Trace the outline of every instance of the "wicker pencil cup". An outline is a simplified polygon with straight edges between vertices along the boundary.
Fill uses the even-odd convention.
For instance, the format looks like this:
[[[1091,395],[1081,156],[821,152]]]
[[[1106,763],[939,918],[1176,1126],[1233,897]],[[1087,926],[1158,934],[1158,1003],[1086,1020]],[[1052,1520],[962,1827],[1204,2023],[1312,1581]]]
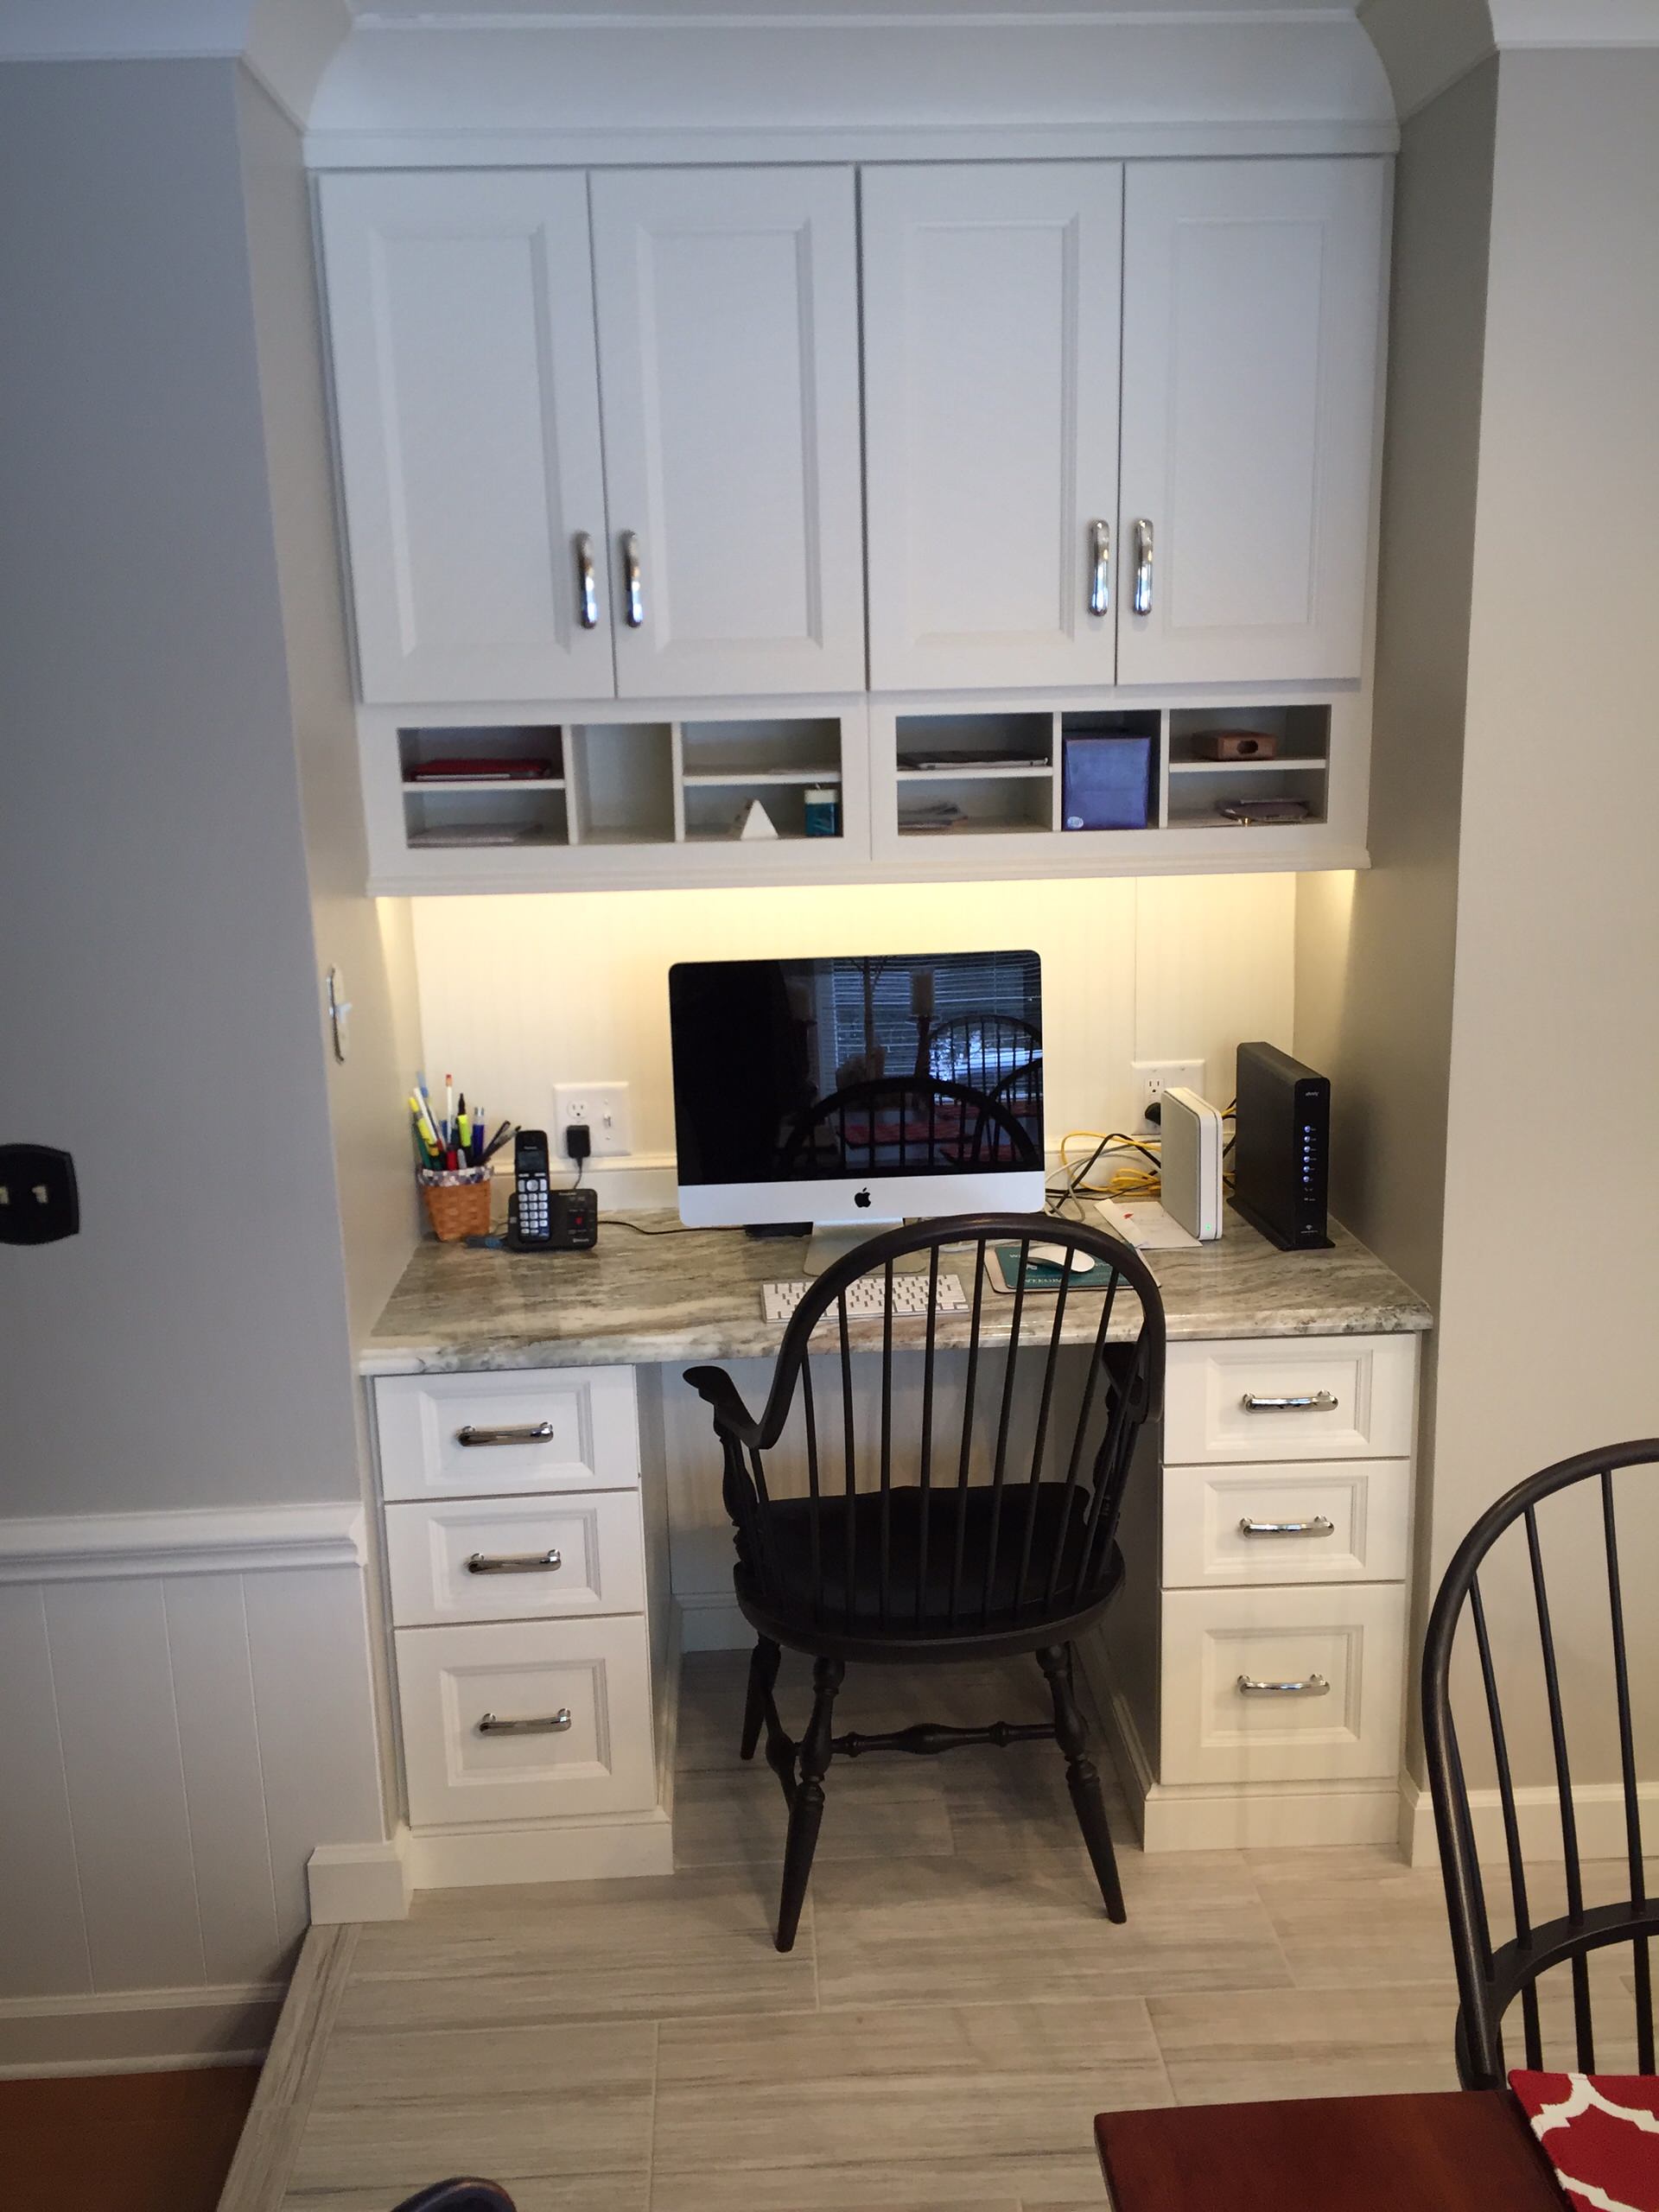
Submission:
[[[469,1236],[486,1235],[490,1230],[492,1181],[489,1171],[474,1171],[473,1179],[462,1180],[461,1172],[421,1179],[427,1213],[435,1234],[442,1241],[461,1241]]]

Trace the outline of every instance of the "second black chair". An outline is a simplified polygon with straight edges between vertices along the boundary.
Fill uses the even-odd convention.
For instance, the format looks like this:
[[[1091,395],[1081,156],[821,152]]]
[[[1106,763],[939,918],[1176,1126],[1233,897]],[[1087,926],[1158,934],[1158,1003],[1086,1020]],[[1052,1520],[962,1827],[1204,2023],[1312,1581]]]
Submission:
[[[723,1496],[735,1530],[737,1602],[756,1632],[741,1748],[750,1758],[761,1737],[790,1808],[777,1945],[792,1947],[806,1891],[832,1758],[885,1751],[930,1755],[967,1745],[1053,1739],[1065,1758],[1068,1787],[1109,1918],[1126,1917],[1098,1778],[1073,1684],[1072,1643],[1103,1611],[1123,1573],[1114,1535],[1137,1435],[1160,1408],[1165,1355],[1164,1317],[1155,1281],[1135,1251],[1101,1230],[1033,1216],[946,1218],[875,1236],[810,1285],[787,1326],[766,1409],[753,1418],[723,1370],[695,1368],[685,1377],[711,1407],[724,1460]],[[1053,1720],[956,1728],[924,1722],[886,1734],[833,1733],[833,1708],[848,1663],[969,1661],[1033,1654],[1048,1686]],[[773,1694],[784,1646],[814,1658],[812,1713],[799,1741],[785,1731]],[[931,1287],[926,1319],[894,1319],[894,1273],[922,1258]],[[880,1320],[849,1318],[847,1291],[865,1276],[885,1284],[887,1313]],[[1061,1248],[1058,1288],[1039,1294],[1029,1282],[1033,1244]],[[931,1287],[950,1272],[963,1279],[971,1312],[939,1316]],[[987,1252],[1001,1253],[1008,1291],[988,1287]]]

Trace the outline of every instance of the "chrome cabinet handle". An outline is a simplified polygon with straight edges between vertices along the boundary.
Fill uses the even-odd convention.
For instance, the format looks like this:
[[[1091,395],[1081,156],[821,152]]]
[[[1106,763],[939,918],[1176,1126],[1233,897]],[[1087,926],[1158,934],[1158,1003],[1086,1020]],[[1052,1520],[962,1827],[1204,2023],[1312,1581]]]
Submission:
[[[477,1722],[477,1732],[481,1735],[518,1736],[568,1732],[573,1724],[570,1708],[563,1707],[551,1715],[501,1719],[493,1713],[485,1713]]]
[[[543,1554],[493,1556],[474,1553],[465,1560],[466,1571],[472,1574],[524,1573],[556,1571],[562,1567],[562,1554],[556,1548],[551,1548]]]
[[[582,628],[590,630],[596,627],[600,620],[595,564],[592,538],[585,532],[575,537],[575,546],[578,575],[578,620]]]
[[[1149,518],[1141,517],[1134,522],[1135,544],[1135,566],[1132,605],[1134,613],[1147,616],[1152,612],[1154,584],[1154,527]]]
[[[644,624],[642,574],[639,537],[634,532],[627,532],[621,537],[626,588],[626,620],[628,626],[638,628]]]
[[[513,1427],[479,1427],[467,1424],[456,1432],[455,1441],[464,1447],[512,1446],[551,1440],[555,1433],[552,1423],[543,1421],[538,1423]]]
[[[1241,1402],[1245,1412],[1334,1410],[1339,1402],[1331,1392],[1321,1390],[1315,1393],[1283,1395],[1261,1395],[1249,1392],[1243,1394]]]
[[[1259,1681],[1242,1674],[1237,1678],[1237,1691],[1242,1695],[1257,1695],[1321,1697],[1329,1694],[1331,1685],[1325,1678],[1314,1672],[1304,1680],[1270,1681]]]
[[[1247,1537],[1263,1536],[1285,1537],[1324,1537],[1334,1532],[1334,1523],[1325,1516],[1318,1516],[1306,1522],[1274,1522],[1255,1521],[1247,1516],[1242,1518],[1238,1523],[1239,1532]]]
[[[1110,610],[1110,526],[1104,519],[1096,519],[1090,524],[1091,568],[1088,608],[1091,616],[1104,617]]]

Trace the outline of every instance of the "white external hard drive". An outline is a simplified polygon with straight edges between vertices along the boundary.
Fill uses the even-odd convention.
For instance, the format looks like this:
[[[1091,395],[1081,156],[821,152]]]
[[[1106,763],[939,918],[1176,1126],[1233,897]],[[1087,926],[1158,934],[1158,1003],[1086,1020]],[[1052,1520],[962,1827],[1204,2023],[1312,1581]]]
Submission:
[[[1167,1213],[1201,1243],[1220,1238],[1223,1229],[1222,1161],[1224,1139],[1222,1113],[1188,1088],[1176,1086],[1165,1090],[1161,1098],[1160,1151],[1161,1204]]]

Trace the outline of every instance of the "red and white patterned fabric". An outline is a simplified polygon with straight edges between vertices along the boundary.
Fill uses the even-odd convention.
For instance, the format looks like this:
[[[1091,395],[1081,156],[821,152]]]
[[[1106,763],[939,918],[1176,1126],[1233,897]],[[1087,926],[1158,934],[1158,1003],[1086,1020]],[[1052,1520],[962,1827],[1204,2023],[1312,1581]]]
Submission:
[[[1659,2212],[1659,2078],[1516,2070],[1509,2080],[1572,2205],[1582,2212]]]

